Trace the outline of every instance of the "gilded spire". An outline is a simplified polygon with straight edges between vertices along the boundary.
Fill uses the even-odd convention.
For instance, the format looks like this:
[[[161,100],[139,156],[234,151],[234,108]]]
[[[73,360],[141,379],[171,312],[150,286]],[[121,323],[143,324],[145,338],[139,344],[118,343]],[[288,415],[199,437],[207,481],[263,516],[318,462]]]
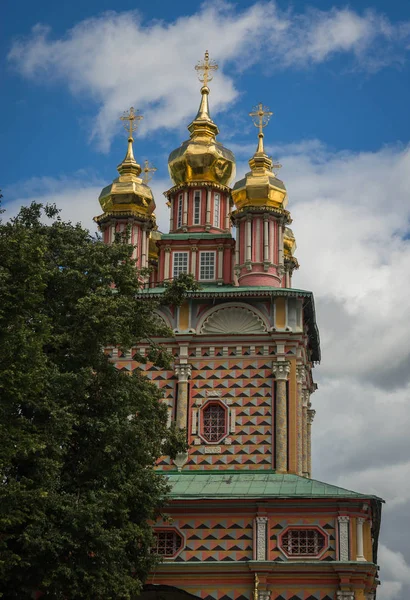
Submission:
[[[203,137],[214,138],[219,132],[217,125],[212,120],[210,116],[208,98],[210,90],[208,84],[213,78],[213,72],[218,69],[218,65],[211,59],[209,59],[209,54],[206,50],[204,60],[198,62],[194,69],[198,72],[198,80],[203,83],[201,90],[201,100],[197,115],[192,123],[188,127],[192,137]]]
[[[252,119],[254,124],[258,129],[258,145],[254,156],[250,159],[249,164],[253,172],[258,173],[262,173],[266,170],[272,171],[273,166],[274,168],[279,169],[281,165],[277,164],[273,165],[272,159],[266,155],[264,148],[264,135],[263,130],[269,122],[270,118],[273,114],[269,109],[269,108],[260,103],[248,114]]]
[[[117,168],[120,174],[130,173],[134,174],[138,177],[142,171],[140,165],[136,162],[133,151],[133,141],[134,143],[133,133],[137,130],[139,123],[144,117],[136,112],[132,106],[129,111],[125,111],[120,118],[123,122],[124,127],[128,134],[128,146],[126,155],[124,159]]]

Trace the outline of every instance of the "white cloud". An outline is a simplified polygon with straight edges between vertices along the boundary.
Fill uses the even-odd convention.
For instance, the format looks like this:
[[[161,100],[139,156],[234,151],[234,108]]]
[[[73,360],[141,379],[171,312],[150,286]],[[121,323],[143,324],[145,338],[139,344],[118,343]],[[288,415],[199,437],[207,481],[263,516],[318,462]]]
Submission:
[[[338,53],[351,53],[356,59],[356,64],[375,69],[401,57],[410,36],[408,23],[391,24],[373,11],[361,15],[350,9],[308,10],[304,13],[281,12],[273,1],[255,3],[242,11],[236,10],[235,5],[223,2],[207,2],[194,14],[178,18],[173,22],[156,21],[145,23],[138,12],[108,12],[78,23],[62,37],[53,39],[49,27],[37,24],[29,36],[14,41],[8,58],[23,76],[48,83],[54,80],[64,82],[73,94],[92,98],[99,108],[94,133],[103,149],[107,150],[115,130],[114,123],[126,106],[134,105],[147,113],[140,132],[145,133],[162,127],[175,128],[186,122],[199,98],[198,87],[193,71],[193,60],[200,58],[207,47],[218,61],[221,69],[212,83],[212,108],[215,113],[231,104],[238,95],[231,76],[224,70],[228,62],[234,63],[236,70],[243,70],[260,61],[269,66],[269,71],[294,66],[303,67],[326,60]]]

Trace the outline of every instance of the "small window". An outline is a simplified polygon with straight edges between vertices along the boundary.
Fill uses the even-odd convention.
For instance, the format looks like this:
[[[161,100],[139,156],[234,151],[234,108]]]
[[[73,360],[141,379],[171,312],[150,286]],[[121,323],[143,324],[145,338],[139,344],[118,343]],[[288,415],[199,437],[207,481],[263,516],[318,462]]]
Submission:
[[[214,443],[218,442],[227,434],[226,410],[219,402],[209,402],[202,412],[202,424],[203,422],[202,435],[207,442]]]
[[[220,227],[220,195],[219,193],[215,193],[214,198],[214,227]]]
[[[155,540],[153,548],[153,552],[161,556],[172,557],[176,555],[178,551],[182,548],[182,538],[180,534],[176,531],[172,529],[167,530],[158,530],[154,532]]]
[[[209,252],[200,252],[200,280],[215,280],[215,254],[214,250]]]
[[[183,213],[183,196],[184,195],[180,194],[178,199],[177,214],[177,228],[178,228],[182,227]]]
[[[287,555],[296,557],[303,556],[316,556],[320,554],[324,548],[326,540],[324,534],[316,529],[303,528],[303,529],[290,528],[281,536],[281,546],[283,550]]]
[[[194,211],[193,224],[196,225],[200,224],[200,220],[201,200],[201,194],[200,190],[196,190],[194,193]]]
[[[188,273],[188,252],[173,252],[173,278],[177,278],[181,273]]]

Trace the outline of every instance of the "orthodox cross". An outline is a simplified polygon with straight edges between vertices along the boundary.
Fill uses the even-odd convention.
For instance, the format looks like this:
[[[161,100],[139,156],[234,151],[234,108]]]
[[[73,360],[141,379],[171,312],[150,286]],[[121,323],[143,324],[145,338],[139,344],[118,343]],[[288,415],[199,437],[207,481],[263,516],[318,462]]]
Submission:
[[[208,84],[213,78],[212,71],[218,70],[218,65],[214,61],[209,59],[209,54],[206,50],[204,60],[197,63],[195,69],[198,73],[199,71],[198,78],[203,84],[206,88]]]
[[[252,118],[254,124],[259,130],[259,134],[263,133],[263,129],[268,123],[273,113],[269,111],[268,107],[264,106],[260,102],[249,114]]]
[[[133,133],[137,130],[139,122],[143,119],[143,116],[134,111],[134,107],[131,107],[128,112],[126,110],[120,118],[123,122],[124,127],[128,134],[129,138],[133,138]]]
[[[144,174],[143,178],[143,182],[147,185],[149,181],[151,181],[153,175],[152,174],[158,170],[153,166],[148,162],[150,161],[146,160],[144,162],[144,167],[142,170]]]

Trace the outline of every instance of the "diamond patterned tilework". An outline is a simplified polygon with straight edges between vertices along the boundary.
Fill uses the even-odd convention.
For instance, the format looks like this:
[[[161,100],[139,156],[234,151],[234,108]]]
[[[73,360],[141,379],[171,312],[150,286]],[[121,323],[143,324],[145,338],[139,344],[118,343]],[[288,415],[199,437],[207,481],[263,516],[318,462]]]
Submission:
[[[335,600],[335,593],[327,591],[314,589],[299,588],[297,589],[290,588],[285,591],[282,591],[279,593],[272,592],[271,596],[272,600]]]
[[[261,356],[261,359],[248,360],[244,359],[202,360],[192,361],[191,408],[198,399],[205,400],[213,389],[218,392],[221,399],[230,401],[230,407],[236,411],[235,432],[229,433],[230,445],[221,444],[221,454],[206,454],[204,445],[191,448],[189,460],[184,469],[212,469],[216,467],[231,469],[272,469],[272,443],[271,439],[272,427],[272,368],[269,360]]]
[[[252,559],[252,516],[233,518],[215,517],[209,518],[199,517],[187,518],[175,516],[172,523],[183,535],[185,539],[184,550],[176,557],[176,562],[211,561],[246,561]]]
[[[299,517],[290,518],[279,521],[272,520],[269,538],[270,542],[270,554],[271,560],[276,560],[280,559],[284,560],[288,560],[286,556],[279,550],[278,546],[279,540],[279,536],[285,528],[290,525],[296,526],[307,525],[319,526],[329,535],[329,546],[325,553],[320,558],[320,560],[324,560],[331,561],[336,559],[335,525],[329,518],[324,519],[302,516]]]

